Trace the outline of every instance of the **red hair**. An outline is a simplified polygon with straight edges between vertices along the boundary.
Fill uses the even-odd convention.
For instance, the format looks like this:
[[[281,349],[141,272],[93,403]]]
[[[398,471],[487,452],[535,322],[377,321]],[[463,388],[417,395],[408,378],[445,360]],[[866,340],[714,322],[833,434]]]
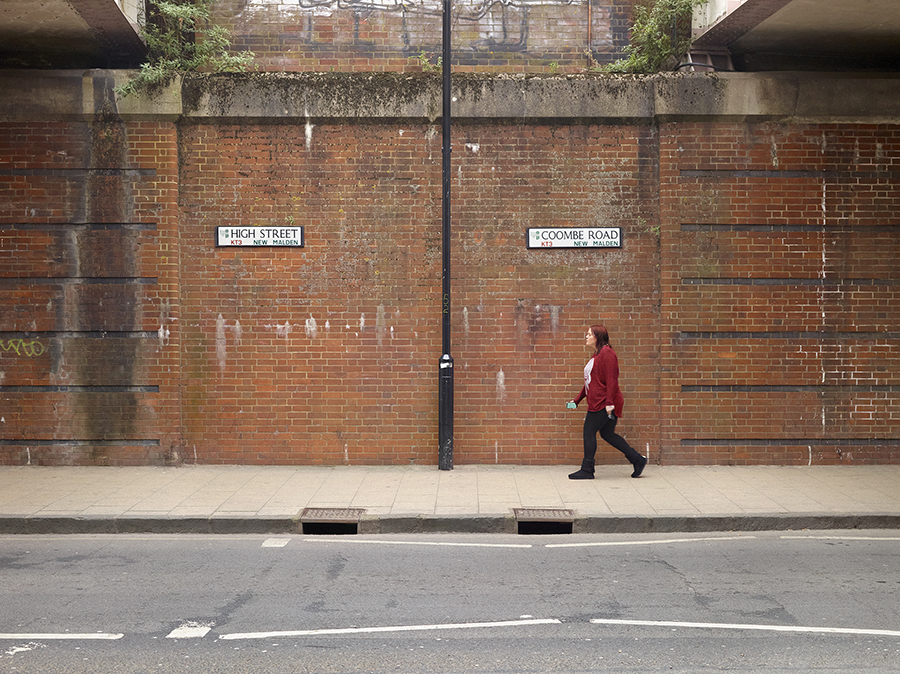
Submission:
[[[596,324],[589,327],[596,340],[596,350],[598,351],[605,345],[609,345],[609,335],[607,329],[602,325]]]

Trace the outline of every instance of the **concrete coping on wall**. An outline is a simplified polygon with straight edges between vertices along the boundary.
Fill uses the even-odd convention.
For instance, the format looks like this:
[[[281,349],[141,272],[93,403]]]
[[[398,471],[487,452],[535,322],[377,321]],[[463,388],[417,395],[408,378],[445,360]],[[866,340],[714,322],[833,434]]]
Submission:
[[[832,73],[664,73],[650,76],[598,75],[591,74],[550,76],[454,74],[452,112],[455,121],[538,122],[545,120],[579,120],[597,123],[646,123],[695,120],[770,121],[825,123],[897,123],[900,119],[900,76]],[[150,119],[201,123],[228,121],[278,123],[293,120],[331,120],[347,122],[382,122],[390,120],[438,121],[441,113],[441,79],[434,74],[369,73],[291,73],[193,74],[177,78],[152,93],[118,99],[113,89],[132,74],[126,70],[48,71],[0,70],[0,90],[9,93],[0,98],[0,121],[87,120],[111,116],[133,121]]]

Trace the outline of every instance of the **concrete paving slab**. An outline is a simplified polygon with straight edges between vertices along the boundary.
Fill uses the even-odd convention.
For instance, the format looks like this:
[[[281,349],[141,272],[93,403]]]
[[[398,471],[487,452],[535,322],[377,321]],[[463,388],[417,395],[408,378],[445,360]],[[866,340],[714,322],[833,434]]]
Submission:
[[[112,468],[100,467],[0,467],[0,533],[156,531],[164,532],[259,531],[268,528],[280,532],[296,531],[298,514],[306,507],[364,507],[367,531],[509,531],[513,508],[555,507],[572,509],[576,514],[575,530],[604,531],[750,530],[767,527],[900,527],[900,466],[813,466],[805,467],[649,466],[644,476],[634,481],[621,465],[599,467],[595,481],[568,481],[569,466],[463,466],[447,472],[424,466],[362,467],[205,466]]]

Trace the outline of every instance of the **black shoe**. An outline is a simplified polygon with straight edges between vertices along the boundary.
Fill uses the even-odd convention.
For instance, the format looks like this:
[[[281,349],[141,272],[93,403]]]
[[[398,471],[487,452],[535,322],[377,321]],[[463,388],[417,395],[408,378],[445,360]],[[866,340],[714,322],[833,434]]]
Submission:
[[[642,473],[647,463],[646,457],[641,456],[639,460],[633,464],[634,470],[631,476],[633,478],[638,478]]]
[[[594,479],[594,473],[588,471],[581,469],[576,472],[569,475],[569,479],[577,480],[584,479]]]

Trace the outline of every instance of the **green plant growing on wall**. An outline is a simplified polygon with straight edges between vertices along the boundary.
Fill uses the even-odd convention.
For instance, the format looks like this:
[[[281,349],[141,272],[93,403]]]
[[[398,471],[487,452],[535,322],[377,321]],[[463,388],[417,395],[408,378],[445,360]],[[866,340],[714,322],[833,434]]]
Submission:
[[[141,34],[148,47],[148,60],[142,65],[138,74],[116,89],[117,95],[124,97],[136,92],[167,84],[171,79],[180,74],[197,71],[223,72],[243,71],[252,65],[255,54],[249,51],[230,55],[227,50],[231,43],[229,31],[221,26],[213,24],[211,17],[211,6],[217,0],[159,0],[150,2],[151,14],[143,23]]]
[[[705,4],[709,0],[646,0],[634,6],[634,23],[631,31],[630,42],[625,49],[627,57],[602,66],[593,61],[591,69],[604,72],[648,74],[672,69],[688,51],[691,41],[690,31],[692,14],[695,7]]]
[[[438,57],[435,63],[432,62],[429,56],[425,51],[422,51],[415,57],[418,64],[422,69],[423,72],[438,72],[442,70],[443,61],[442,57]]]

